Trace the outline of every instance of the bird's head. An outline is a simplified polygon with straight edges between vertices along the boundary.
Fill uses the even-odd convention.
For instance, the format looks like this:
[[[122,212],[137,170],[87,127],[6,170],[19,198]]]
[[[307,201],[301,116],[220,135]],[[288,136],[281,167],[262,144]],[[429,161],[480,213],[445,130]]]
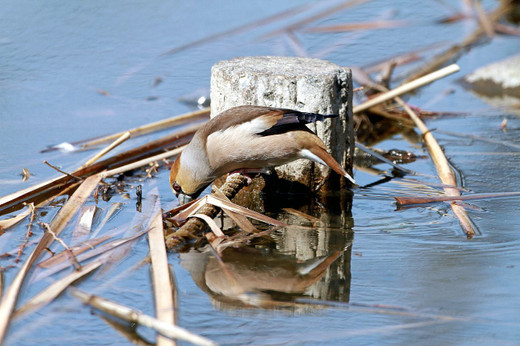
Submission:
[[[197,180],[197,174],[187,167],[182,164],[181,158],[182,152],[177,158],[171,168],[169,180],[171,188],[181,204],[186,203],[193,199],[197,198],[201,193],[209,184],[211,182]]]

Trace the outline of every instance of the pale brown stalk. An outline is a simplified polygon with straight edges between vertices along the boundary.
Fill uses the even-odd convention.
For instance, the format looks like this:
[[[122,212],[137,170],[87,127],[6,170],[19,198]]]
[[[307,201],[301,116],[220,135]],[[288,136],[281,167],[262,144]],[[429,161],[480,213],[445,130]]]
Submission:
[[[53,236],[47,231],[42,237],[36,247],[21,268],[9,287],[3,300],[0,305],[0,343],[3,342],[6,332],[10,322],[11,316],[23,283],[26,277],[28,272],[32,266],[53,240]],[[101,175],[93,175],[84,181],[67,202],[60,210],[56,216],[52,221],[50,225],[57,237],[61,232],[97,186],[101,178]]]
[[[426,126],[413,110],[401,99],[397,96],[396,100],[410,116],[423,135],[424,141],[427,147],[440,179],[443,184],[456,186],[457,182],[456,178],[442,149],[432,134]],[[455,203],[449,203],[454,213],[457,217],[468,238],[473,237],[476,233],[471,220],[465,209],[461,206]],[[449,196],[460,196],[460,190],[449,187],[444,187],[445,194]]]
[[[164,235],[161,208],[160,207],[160,201],[157,187],[150,194],[157,194],[157,202],[158,206],[156,214],[152,216],[153,219],[149,228],[148,236],[150,251],[152,279],[155,301],[156,316],[158,320],[173,325],[175,324],[175,309],[169,269],[167,255],[164,240]],[[156,342],[158,346],[176,345],[174,341],[159,335]]]
[[[93,295],[84,292],[76,288],[70,287],[69,290],[70,294],[84,303],[89,305],[103,312],[131,323],[142,325],[153,329],[167,337],[185,340],[197,345],[216,345],[215,343],[208,339],[192,333],[183,328],[159,320],[155,318],[109,300]]]

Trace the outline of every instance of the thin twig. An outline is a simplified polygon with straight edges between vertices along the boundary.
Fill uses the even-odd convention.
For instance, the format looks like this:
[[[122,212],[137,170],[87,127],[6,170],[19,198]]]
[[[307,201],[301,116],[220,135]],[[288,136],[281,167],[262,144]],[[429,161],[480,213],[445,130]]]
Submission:
[[[17,257],[15,258],[14,262],[17,263],[19,262],[24,249],[26,247],[30,237],[32,236],[32,226],[35,216],[35,208],[33,203],[29,204],[31,208],[31,215],[24,240],[20,246],[17,253]]]
[[[49,224],[40,221],[40,225],[44,227],[52,236],[54,240],[61,244],[64,248],[68,258],[70,259],[75,270],[77,271],[81,270],[81,266],[73,252],[72,252],[65,242],[54,233]]]
[[[49,163],[48,161],[44,160],[43,163],[47,165],[60,173],[61,173],[67,176],[75,179],[79,181],[80,181],[84,180],[81,178],[64,171]]]

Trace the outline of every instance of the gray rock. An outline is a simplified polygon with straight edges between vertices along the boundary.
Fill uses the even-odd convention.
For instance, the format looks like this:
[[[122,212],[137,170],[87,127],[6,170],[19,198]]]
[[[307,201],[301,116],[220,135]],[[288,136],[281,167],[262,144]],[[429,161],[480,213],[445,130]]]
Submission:
[[[493,63],[478,69],[472,73],[463,78],[463,85],[468,89],[472,91],[488,103],[498,107],[516,106],[520,101],[520,54],[512,57]]]

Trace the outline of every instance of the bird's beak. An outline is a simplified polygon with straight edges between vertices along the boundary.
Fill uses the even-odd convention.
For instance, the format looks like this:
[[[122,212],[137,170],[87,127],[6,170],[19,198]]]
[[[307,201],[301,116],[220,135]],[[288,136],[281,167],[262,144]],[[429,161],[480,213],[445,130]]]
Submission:
[[[184,193],[180,193],[176,195],[179,202],[179,205],[183,205],[190,202],[194,199],[192,196],[183,194]]]

